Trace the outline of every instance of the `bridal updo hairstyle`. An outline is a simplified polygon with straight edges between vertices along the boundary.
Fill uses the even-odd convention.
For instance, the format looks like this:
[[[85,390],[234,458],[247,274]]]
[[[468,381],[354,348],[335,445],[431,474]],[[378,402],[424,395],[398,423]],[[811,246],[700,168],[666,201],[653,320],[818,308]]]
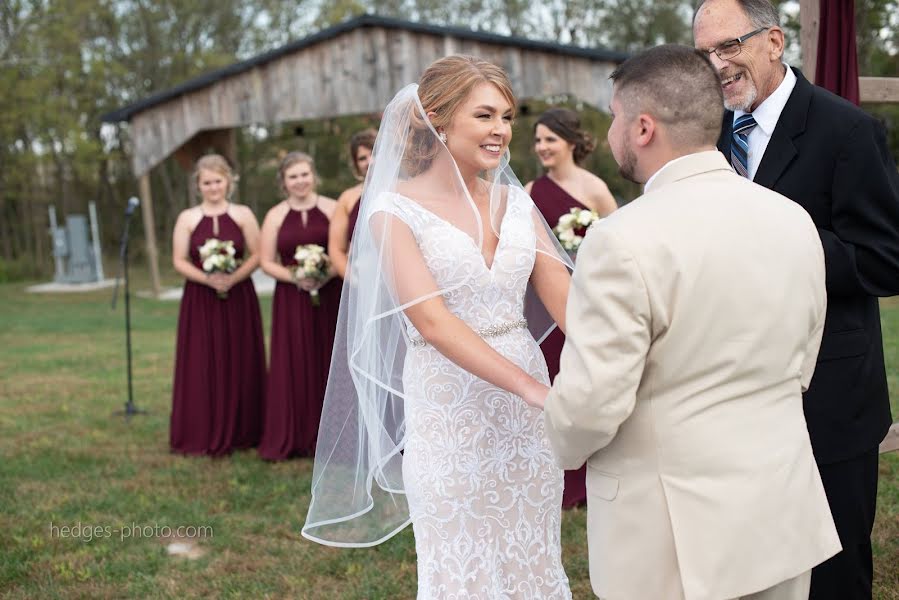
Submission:
[[[226,195],[227,200],[231,198],[237,178],[228,162],[223,156],[216,154],[210,154],[202,157],[198,160],[194,168],[191,178],[195,189],[199,194],[199,175],[201,170],[211,171],[219,174],[225,178],[227,182]]]
[[[573,145],[573,161],[578,165],[595,149],[596,144],[593,136],[581,128],[580,119],[577,113],[565,108],[551,108],[541,114],[534,126],[535,132],[538,125],[543,125],[568,143]]]
[[[425,113],[435,112],[430,124],[434,129],[448,126],[459,107],[477,85],[487,82],[495,85],[512,108],[514,114],[517,104],[508,75],[499,67],[482,59],[465,55],[451,55],[434,61],[423,73],[419,82],[418,95]],[[403,161],[404,176],[413,177],[427,170],[440,149],[440,142],[415,107],[410,122],[410,133]]]

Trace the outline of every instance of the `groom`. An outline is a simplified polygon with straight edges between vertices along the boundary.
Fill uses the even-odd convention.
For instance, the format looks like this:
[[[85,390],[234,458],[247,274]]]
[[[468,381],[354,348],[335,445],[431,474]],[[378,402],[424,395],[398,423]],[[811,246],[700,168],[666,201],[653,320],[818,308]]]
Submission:
[[[592,228],[580,249],[567,307],[568,337],[561,356],[561,369],[545,402],[547,433],[562,468],[573,469],[587,462],[588,524],[591,581],[596,594],[608,600],[724,600],[739,598],[791,600],[808,597],[811,568],[838,552],[840,546],[811,448],[802,409],[802,393],[811,380],[824,324],[826,301],[823,251],[815,226],[802,207],[737,175],[715,146],[723,113],[720,80],[705,55],[685,46],[668,45],[651,49],[626,61],[615,72],[608,140],[623,177],[645,184],[645,194]]]

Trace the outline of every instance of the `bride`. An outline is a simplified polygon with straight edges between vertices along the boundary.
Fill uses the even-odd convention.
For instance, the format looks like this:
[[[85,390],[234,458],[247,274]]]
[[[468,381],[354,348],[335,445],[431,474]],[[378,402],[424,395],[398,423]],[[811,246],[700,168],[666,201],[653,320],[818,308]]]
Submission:
[[[417,84],[402,89],[386,108],[374,148],[342,297],[337,335],[316,452],[311,501],[303,536],[331,546],[362,547],[382,543],[412,522],[418,562],[418,598],[571,598],[561,559],[560,533],[563,474],[556,466],[544,430],[542,413],[525,401],[545,397],[549,380],[539,343],[557,323],[563,331],[571,263],[508,166],[508,147],[516,104],[507,75],[495,65],[470,56],[448,56],[430,65]]]

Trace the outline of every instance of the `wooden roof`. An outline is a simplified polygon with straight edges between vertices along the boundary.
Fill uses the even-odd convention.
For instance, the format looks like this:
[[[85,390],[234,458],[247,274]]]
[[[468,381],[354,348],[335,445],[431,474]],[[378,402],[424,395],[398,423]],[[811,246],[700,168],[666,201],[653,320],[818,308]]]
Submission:
[[[454,53],[473,54],[500,65],[509,73],[516,94],[523,98],[568,93],[598,107],[606,107],[612,94],[608,74],[628,55],[599,48],[591,49],[478,32],[459,28],[432,26],[375,16],[365,15],[266,53],[198,77],[103,116],[103,122],[131,122],[132,166],[135,175],[142,176],[201,131],[355,114],[378,113],[401,87],[417,80],[424,69],[437,58]]]

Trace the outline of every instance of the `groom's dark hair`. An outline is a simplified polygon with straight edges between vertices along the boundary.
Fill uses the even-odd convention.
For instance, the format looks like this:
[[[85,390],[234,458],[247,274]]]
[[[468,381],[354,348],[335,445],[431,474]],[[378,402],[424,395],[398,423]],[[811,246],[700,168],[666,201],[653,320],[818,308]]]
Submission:
[[[610,77],[614,83],[616,95],[629,116],[645,113],[664,123],[672,138],[673,143],[692,148],[710,145],[714,146],[720,133],[723,115],[723,94],[719,75],[707,56],[703,52],[684,45],[666,44],[649,49],[633,56],[617,67]]]

